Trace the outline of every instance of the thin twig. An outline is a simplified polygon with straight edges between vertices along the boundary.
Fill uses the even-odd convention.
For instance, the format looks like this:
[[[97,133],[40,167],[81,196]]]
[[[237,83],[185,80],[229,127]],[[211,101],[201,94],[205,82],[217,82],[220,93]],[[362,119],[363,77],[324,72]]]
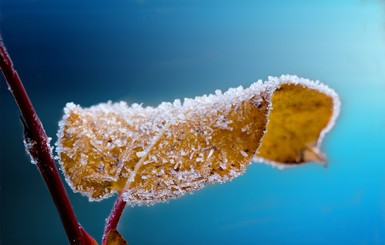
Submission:
[[[61,180],[51,150],[48,138],[41,122],[38,117],[18,74],[14,68],[10,57],[7,51],[0,35],[0,67],[10,90],[18,106],[22,116],[24,126],[26,147],[32,158],[33,162],[35,162],[44,179],[61,218],[63,224],[68,238],[71,244],[78,245],[94,244],[91,237],[82,229],[78,222],[69,199],[67,193]]]
[[[104,232],[102,240],[102,245],[106,245],[107,237],[110,231],[113,230],[117,230],[117,226],[121,216],[123,212],[126,205],[126,203],[123,198],[121,193],[120,193],[117,198],[115,202],[112,210],[108,218],[107,218]]]

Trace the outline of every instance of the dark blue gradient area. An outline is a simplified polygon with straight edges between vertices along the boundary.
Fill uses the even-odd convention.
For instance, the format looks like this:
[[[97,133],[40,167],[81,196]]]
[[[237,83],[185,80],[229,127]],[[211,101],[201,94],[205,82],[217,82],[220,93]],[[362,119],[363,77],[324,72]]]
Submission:
[[[1,0],[0,5],[0,27],[4,41],[48,134],[56,141],[56,133],[65,103],[72,101],[85,107],[109,100],[135,102],[154,106],[164,101],[212,93],[217,89],[226,90],[240,85],[247,86],[258,79],[266,80],[268,75],[295,74],[302,77],[321,80],[339,93],[342,101],[342,110],[336,126],[324,141],[323,150],[328,154],[329,168],[311,164],[281,171],[263,164],[252,164],[244,175],[227,184],[209,186],[195,193],[170,202],[149,207],[127,207],[118,228],[131,245],[142,244],[221,244],[306,245],[346,244],[385,245],[385,2],[373,0],[352,1],[304,1],[154,0],[143,1],[120,0],[103,1],[99,0]],[[1,158],[1,244],[68,244],[61,222],[40,175],[25,153],[22,142],[22,129],[17,108],[1,76],[0,86]],[[80,223],[100,242],[105,219],[109,214],[114,198],[98,202],[90,202],[84,197],[71,191],[66,184]]]

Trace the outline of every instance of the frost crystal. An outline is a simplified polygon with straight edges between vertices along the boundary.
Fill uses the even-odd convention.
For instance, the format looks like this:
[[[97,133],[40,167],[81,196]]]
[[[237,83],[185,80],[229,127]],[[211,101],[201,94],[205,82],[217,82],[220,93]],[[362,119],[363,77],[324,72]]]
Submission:
[[[23,140],[23,141],[25,149],[25,150],[29,156],[31,160],[31,163],[35,165],[38,163],[36,162],[34,157],[31,155],[31,151],[36,144],[36,142],[31,140],[28,138],[26,139]]]
[[[144,157],[146,154],[146,152],[144,151],[140,151],[142,152],[137,152],[136,155],[140,158]]]

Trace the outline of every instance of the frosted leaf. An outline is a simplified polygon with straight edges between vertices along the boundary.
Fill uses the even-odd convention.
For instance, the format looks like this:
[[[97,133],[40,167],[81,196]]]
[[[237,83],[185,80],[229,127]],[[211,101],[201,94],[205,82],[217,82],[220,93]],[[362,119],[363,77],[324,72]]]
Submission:
[[[324,159],[319,149],[322,138],[333,125],[339,110],[339,99],[335,92],[322,84],[293,76],[286,75],[279,78],[271,78],[265,83],[258,81],[246,89],[239,87],[223,93],[217,90],[214,95],[206,95],[192,99],[176,100],[172,103],[162,103],[157,107],[144,107],[139,104],[128,105],[124,102],[115,103],[107,102],[86,109],[69,102],[64,109],[65,114],[59,126],[57,149],[61,166],[68,182],[73,189],[87,196],[92,200],[100,200],[117,192],[123,193],[124,199],[131,205],[151,205],[157,202],[164,202],[202,188],[207,184],[223,183],[243,174],[252,160],[263,161],[280,166]],[[279,124],[286,120],[287,126],[308,123],[307,127],[294,128],[295,137],[279,138],[287,136]],[[298,111],[292,111],[286,106],[294,106]],[[323,116],[310,123],[318,114]],[[275,147],[280,150],[268,152]],[[287,102],[284,94],[289,94]]]

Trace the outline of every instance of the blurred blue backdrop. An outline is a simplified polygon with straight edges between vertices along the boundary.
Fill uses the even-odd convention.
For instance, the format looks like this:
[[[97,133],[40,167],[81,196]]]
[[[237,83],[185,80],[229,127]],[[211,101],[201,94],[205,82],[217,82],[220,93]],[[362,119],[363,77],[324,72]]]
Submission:
[[[385,1],[365,1],[292,1],[276,0],[268,1],[168,0],[164,1],[96,0],[1,0],[0,25],[4,41],[48,134],[56,140],[57,122],[61,118],[63,105],[70,101],[86,106],[109,100],[135,102],[154,106],[163,101],[211,93],[216,89],[226,90],[239,85],[247,86],[258,79],[266,80],[269,75],[293,74],[312,79],[319,79],[337,91],[342,99],[342,111],[336,126],[324,141],[323,149],[328,155],[329,165],[328,169],[312,164],[281,171],[262,164],[252,164],[244,175],[227,184],[209,186],[202,190],[166,204],[159,204],[152,207],[127,207],[118,228],[131,244],[370,244],[385,244]],[[57,213],[39,173],[24,151],[22,141],[22,127],[18,118],[18,111],[1,76],[0,90],[1,136],[1,244],[64,244],[68,243]],[[90,203],[83,197],[68,190],[80,223],[100,241],[105,219],[110,212],[114,199]]]

